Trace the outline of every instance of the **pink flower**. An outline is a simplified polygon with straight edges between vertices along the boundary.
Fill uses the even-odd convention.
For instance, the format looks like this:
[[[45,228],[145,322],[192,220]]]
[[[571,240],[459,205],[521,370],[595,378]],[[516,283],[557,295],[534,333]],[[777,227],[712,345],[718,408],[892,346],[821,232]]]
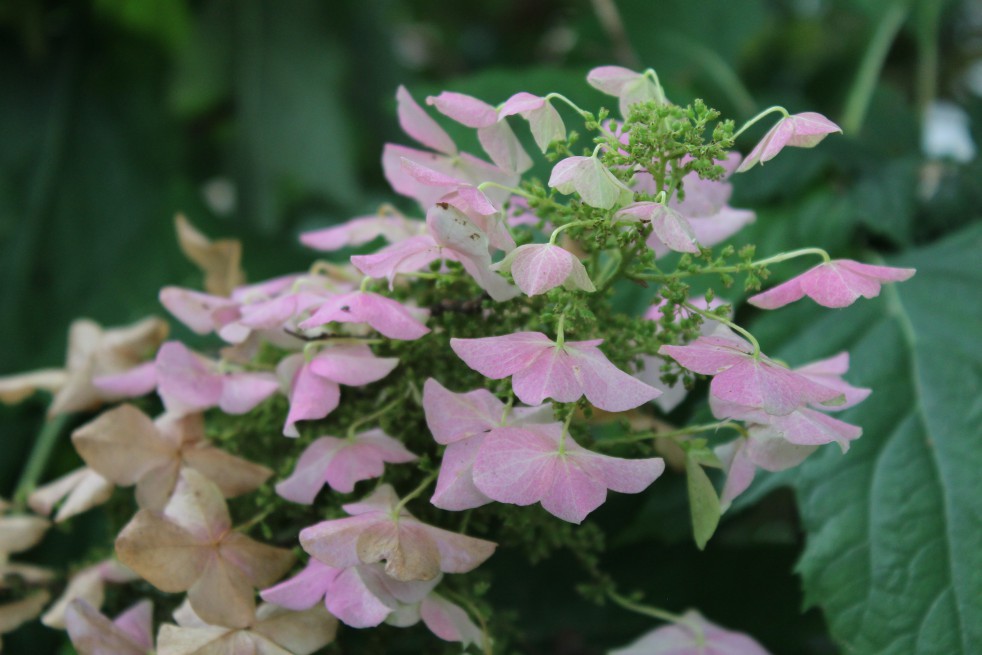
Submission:
[[[562,519],[577,524],[606,500],[608,489],[624,493],[639,493],[649,486],[664,470],[664,461],[660,458],[628,460],[593,453],[579,446],[564,430],[561,423],[498,428],[484,439],[473,465],[474,484],[485,495],[500,502],[523,505],[540,502],[545,510]]]
[[[725,511],[732,503],[734,499],[749,488],[758,467],[768,471],[777,472],[797,466],[816,450],[817,446],[798,445],[791,443],[773,432],[755,426],[750,428],[750,437],[740,438],[713,449],[715,453],[723,464],[723,468],[726,473],[726,481],[720,495],[721,508]]]
[[[566,141],[566,133],[565,126],[559,114],[546,98],[524,92],[520,92],[512,96],[502,104],[498,111],[499,120],[511,115],[519,115],[528,121],[532,135],[538,147],[544,154],[552,141]]]
[[[736,171],[743,172],[748,170],[758,163],[763,163],[772,159],[786,146],[809,148],[813,147],[823,140],[829,133],[842,132],[840,127],[820,114],[813,112],[806,112],[787,116],[778,121],[754,148]]]
[[[519,174],[529,169],[533,164],[505,119],[490,105],[476,98],[463,94],[445,91],[438,96],[427,98],[427,103],[436,107],[439,112],[468,127],[476,128],[481,145],[494,163],[502,169]]]
[[[673,209],[661,203],[649,202],[638,202],[623,208],[614,215],[614,219],[637,221],[651,225],[652,233],[647,244],[654,249],[657,241],[672,250],[679,252],[699,253],[699,249],[694,232],[685,217]]]
[[[770,655],[763,647],[747,635],[727,630],[707,620],[693,609],[683,614],[681,622],[662,626],[644,635],[629,646],[611,651],[609,655]]]
[[[850,260],[833,260],[818,265],[782,284],[749,298],[748,302],[763,309],[775,309],[800,299],[806,295],[822,306],[836,308],[849,306],[860,297],[871,298],[878,296],[882,283],[907,280],[914,275],[916,269],[868,265]]]
[[[140,601],[111,621],[83,599],[77,599],[68,606],[65,615],[66,628],[73,645],[80,655],[146,655],[153,651],[153,603],[148,600]]]
[[[826,404],[842,399],[842,392],[814,381],[789,369],[761,354],[754,357],[750,343],[722,327],[712,336],[705,336],[686,346],[661,346],[659,353],[671,357],[684,367],[697,373],[713,376],[709,392],[718,399],[731,404],[757,409],[773,416],[783,416],[806,404]]]
[[[392,210],[389,214],[370,215],[353,218],[340,225],[300,234],[300,243],[316,250],[331,252],[347,247],[354,247],[369,243],[378,237],[382,237],[390,243],[395,243],[420,233],[423,226],[421,221],[408,219]]]
[[[428,580],[435,578],[440,572],[461,573],[474,569],[492,554],[497,545],[491,542],[440,529],[421,522],[404,509],[396,510],[399,500],[391,486],[385,483],[363,501],[342,506],[350,517],[325,521],[300,531],[300,542],[305,550],[320,561],[337,568],[346,568],[385,560],[385,574],[401,581]]]
[[[849,353],[842,352],[827,359],[820,360],[794,368],[795,372],[815,382],[836,390],[842,393],[844,400],[841,404],[821,406],[826,411],[840,411],[854,406],[870,395],[872,389],[853,386],[843,380],[842,376],[849,370]]]
[[[601,163],[597,157],[573,156],[559,161],[553,168],[548,185],[567,195],[575,192],[579,194],[583,202],[595,208],[610,209],[620,203],[630,202],[633,198],[633,192]]]
[[[511,375],[514,392],[521,401],[530,405],[538,405],[548,397],[558,402],[573,402],[585,395],[592,404],[607,411],[618,412],[634,408],[658,396],[659,392],[615,367],[598,348],[603,340],[555,342],[540,332],[520,332],[510,335],[473,339],[451,339],[451,347],[468,366],[491,379],[501,379]]]
[[[423,392],[423,406],[428,426],[437,443],[446,445],[434,494],[430,501],[438,508],[455,511],[470,509],[492,501],[473,485],[472,466],[478,451],[486,438],[502,427],[548,422],[555,419],[550,405],[531,407],[508,407],[486,389],[478,389],[465,393],[452,393],[433,378],[425,382]]]
[[[340,439],[329,436],[322,437],[311,443],[300,457],[292,475],[276,485],[276,491],[282,497],[297,503],[311,504],[324,483],[340,493],[352,493],[356,482],[378,477],[383,474],[385,463],[406,463],[418,458],[398,441],[387,435],[379,428],[353,435],[352,439]]]
[[[569,289],[579,289],[589,292],[596,290],[581,261],[574,255],[561,247],[547,243],[545,244],[529,244],[521,246],[511,252],[501,261],[491,267],[492,271],[511,272],[516,284],[522,292],[529,296],[539,295],[562,284]]]
[[[391,339],[416,340],[431,331],[413,316],[406,307],[396,301],[374,293],[355,291],[332,297],[319,306],[310,317],[299,323],[299,327],[305,330],[315,328],[331,322],[350,323],[366,323],[383,335]]]
[[[619,66],[603,66],[592,69],[588,74],[587,82],[595,88],[606,94],[618,97],[621,115],[625,118],[629,117],[630,106],[637,103],[649,101],[655,101],[662,104],[667,102],[664,92],[648,75],[635,72]]]
[[[368,346],[359,344],[351,345],[344,344],[325,347],[307,362],[302,354],[291,355],[280,362],[277,368],[277,374],[289,387],[290,408],[284,427],[284,435],[294,437],[300,436],[295,425],[297,421],[324,418],[338,406],[340,399],[340,384],[351,386],[362,386],[380,380],[388,375],[398,364],[398,358],[377,358]]]
[[[193,413],[216,406],[229,414],[246,414],[279,389],[279,384],[273,374],[263,373],[241,372],[222,373],[219,364],[191,351],[180,342],[172,341],[163,345],[158,352],[155,362],[158,392],[168,412],[179,414]]]

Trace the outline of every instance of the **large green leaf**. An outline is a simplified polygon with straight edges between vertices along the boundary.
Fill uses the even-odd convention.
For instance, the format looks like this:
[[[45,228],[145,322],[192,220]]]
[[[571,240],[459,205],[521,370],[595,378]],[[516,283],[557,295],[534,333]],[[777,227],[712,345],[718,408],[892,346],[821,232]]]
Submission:
[[[781,333],[795,335],[776,351],[801,362],[846,348],[854,355],[849,380],[875,390],[869,399],[842,417],[863,427],[865,433],[845,457],[828,447],[785,476],[773,476],[765,486],[788,482],[796,489],[808,544],[798,566],[803,578],[807,602],[823,607],[833,635],[847,653],[968,655],[982,644],[982,472],[982,315],[979,304],[982,273],[977,261],[982,245],[982,230],[977,226],[936,245],[912,253],[890,264],[917,267],[918,275],[903,284],[886,288],[879,299],[836,312],[802,305],[765,317],[758,331],[765,346],[776,341]],[[803,328],[793,334],[788,321]]]

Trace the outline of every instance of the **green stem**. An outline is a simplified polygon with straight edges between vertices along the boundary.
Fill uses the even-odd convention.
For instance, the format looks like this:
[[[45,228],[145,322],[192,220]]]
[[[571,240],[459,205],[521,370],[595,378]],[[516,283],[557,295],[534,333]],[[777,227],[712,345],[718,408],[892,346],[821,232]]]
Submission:
[[[520,189],[504,185],[490,181],[481,182],[477,187],[478,190],[482,191],[487,188],[496,188],[508,191],[513,194],[521,196],[530,199],[535,198],[532,195]]]
[[[18,505],[26,502],[28,495],[35,489],[45,470],[61,434],[69,418],[69,414],[63,413],[47,419],[34,444],[14,492],[13,499]]]
[[[560,455],[564,455],[566,451],[566,439],[571,422],[575,413],[575,405],[568,414],[564,422],[560,441],[558,451]]]
[[[366,416],[364,416],[351,423],[347,431],[347,438],[352,441],[355,436],[355,430],[362,425],[375,420],[392,410],[398,405],[404,402],[405,397],[399,397],[394,400],[380,409]]]
[[[368,285],[375,279],[369,276],[365,276],[361,282],[359,288],[360,292],[366,292]]]
[[[909,0],[898,0],[887,10],[879,21],[866,49],[854,82],[847,98],[843,114],[842,124],[844,132],[857,134],[861,129],[875,89],[877,81],[890,48],[907,16],[910,4]]]
[[[591,225],[595,222],[591,220],[583,220],[581,221],[574,221],[560,226],[554,230],[550,236],[549,245],[556,245],[556,242],[560,234],[564,231],[570,228]]]
[[[780,112],[786,119],[790,114],[783,106],[773,106],[764,110],[746,122],[732,137],[734,140],[749,128],[770,114]]]
[[[658,432],[645,432],[618,438],[601,440],[595,444],[599,447],[621,444],[660,438],[671,438],[728,428],[736,431],[745,436],[747,431],[742,425],[729,421],[722,421],[712,423],[697,425],[670,431]]]
[[[403,497],[393,509],[392,514],[397,519],[408,502],[420,495],[437,477],[437,472],[432,472],[425,478],[421,484],[407,495]]]
[[[723,317],[701,309],[689,303],[683,303],[683,306],[693,312],[697,313],[707,319],[721,323],[729,327],[744,336],[753,346],[753,355],[754,359],[759,358],[761,351],[760,345],[756,339],[750,332],[733,322]]]
[[[682,278],[696,275],[746,272],[751,269],[785,261],[795,258],[810,255],[817,255],[822,257],[824,264],[831,261],[830,255],[824,250],[820,248],[802,248],[744,264],[728,266],[702,268],[694,271],[679,271],[668,274],[663,273],[651,274],[639,274],[635,277],[644,280],[661,281],[673,278]]]
[[[562,348],[564,344],[565,340],[564,329],[565,317],[565,313],[560,314],[556,330],[557,337],[556,340],[556,348]]]
[[[630,611],[661,620],[672,623],[683,625],[693,630],[697,635],[702,636],[702,629],[698,624],[684,617],[653,606],[637,603],[609,589],[608,595],[613,602]]]
[[[559,93],[551,92],[545,96],[545,100],[548,101],[555,99],[562,101],[570,107],[584,119],[592,119],[593,115],[589,112],[581,108],[565,96]]]

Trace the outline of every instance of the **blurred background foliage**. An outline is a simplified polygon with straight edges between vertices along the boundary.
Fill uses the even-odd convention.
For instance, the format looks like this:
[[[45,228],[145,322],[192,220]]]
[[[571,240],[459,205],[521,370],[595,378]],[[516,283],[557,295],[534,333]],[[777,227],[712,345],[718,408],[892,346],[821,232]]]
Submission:
[[[922,339],[979,333],[979,264],[982,161],[963,145],[982,142],[982,14],[979,3],[936,0],[604,0],[487,0],[471,3],[424,0],[139,0],[4,0],[0,13],[0,374],[61,364],[69,321],[83,315],[110,326],[162,311],[155,298],[161,285],[199,285],[198,275],[177,250],[172,217],[182,210],[208,234],[241,238],[250,280],[306,268],[315,258],[297,244],[297,233],[374,211],[381,202],[402,203],[385,185],[378,159],[385,141],[407,142],[395,122],[394,90],[405,83],[418,99],[447,87],[498,103],[517,91],[560,91],[586,107],[606,101],[583,83],[587,69],[609,63],[657,69],[671,99],[683,103],[700,96],[739,122],[772,104],[824,113],[846,128],[813,151],[791,151],[737,179],[734,206],[755,208],[759,220],[739,238],[766,253],[801,245],[822,246],[837,256],[905,261],[934,268],[938,277],[911,290],[926,313],[906,320]],[[764,501],[726,521],[704,554],[690,544],[683,479],[664,479],[644,498],[617,498],[595,519],[611,533],[605,565],[624,585],[645,591],[652,602],[675,610],[695,605],[715,621],[754,634],[775,653],[968,652],[982,622],[977,559],[958,560],[961,550],[978,546],[978,515],[939,528],[947,537],[949,576],[930,593],[954,596],[954,615],[931,627],[936,607],[917,607],[890,623],[888,603],[854,614],[876,598],[876,570],[846,572],[804,548],[805,533],[835,550],[849,534],[889,523],[869,516],[832,537],[821,529],[854,502],[865,503],[866,478],[855,478],[858,493],[809,514],[821,466],[840,457],[827,451],[816,468],[805,467],[797,498],[768,480],[753,494]],[[650,626],[644,619],[590,604],[570,592],[582,580],[561,554],[533,567],[506,548],[491,563],[497,575],[488,598],[522,628],[523,636],[511,644],[516,652],[578,654],[625,643]],[[9,497],[41,423],[46,399],[38,397],[17,408],[1,408],[0,494]],[[958,396],[967,404],[928,410],[962,413],[964,421],[942,437],[965,440],[982,420],[978,397],[982,359],[977,345],[966,344],[958,377],[933,382],[976,389]],[[958,104],[968,120],[960,146],[947,150],[922,146],[927,111],[938,98]],[[65,562],[83,541],[100,538],[98,512],[56,531],[32,557],[39,562]],[[817,317],[806,309],[768,317],[758,326],[773,347],[814,335]],[[911,377],[910,369],[882,370],[883,362],[919,356],[910,339],[853,365],[858,380],[881,384]],[[10,653],[57,653],[62,636],[34,625],[5,638]],[[980,494],[941,460],[933,488],[941,488],[941,512],[954,509],[949,494]],[[846,347],[861,339],[848,325],[871,326],[879,319],[858,310],[823,319]],[[924,405],[916,387],[892,395],[876,390],[882,402],[855,421]],[[883,443],[867,422],[853,470],[874,462]],[[50,478],[76,465],[67,447],[44,477]],[[923,646],[917,631],[925,627],[938,645],[954,633],[953,648]],[[745,153],[767,128],[759,125],[738,145]],[[856,594],[841,590],[862,574],[871,578]],[[868,311],[897,315],[885,299]],[[686,421],[694,406],[688,402],[672,416]],[[923,439],[936,438],[930,414]],[[791,571],[797,560],[807,592]],[[931,298],[932,293],[949,294],[949,305]],[[898,630],[915,640],[886,639]],[[903,623],[921,616],[921,628]]]

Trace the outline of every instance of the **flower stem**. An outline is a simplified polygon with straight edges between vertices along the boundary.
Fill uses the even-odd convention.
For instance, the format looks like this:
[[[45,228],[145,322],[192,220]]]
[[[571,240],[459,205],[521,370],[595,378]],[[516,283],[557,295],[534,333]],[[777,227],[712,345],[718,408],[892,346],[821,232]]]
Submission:
[[[646,432],[613,439],[604,439],[597,442],[597,447],[642,441],[649,439],[666,438],[673,438],[679,436],[694,434],[727,428],[732,429],[744,435],[746,434],[746,430],[742,425],[729,421],[720,421],[718,422],[689,426],[675,430],[660,432]]]
[[[404,397],[398,397],[380,409],[368,415],[361,417],[350,424],[347,433],[347,438],[353,441],[355,434],[355,430],[362,425],[375,420],[387,413],[406,400]]]
[[[393,516],[397,518],[408,502],[421,494],[437,477],[437,472],[434,471],[427,476],[419,486],[402,498],[396,506],[392,509]]]
[[[14,492],[13,498],[16,503],[20,504],[26,502],[27,497],[36,487],[45,469],[69,417],[68,413],[62,413],[46,420],[42,429],[35,442]]]
[[[591,220],[583,220],[581,221],[574,221],[560,226],[553,230],[550,236],[549,245],[556,245],[556,242],[560,234],[564,231],[570,228],[591,225],[595,222]]]
[[[608,596],[617,604],[630,611],[689,628],[694,634],[697,641],[697,645],[702,646],[705,642],[705,636],[701,626],[694,621],[683,616],[675,614],[659,608],[643,604],[637,603],[619,594],[612,590],[608,590]]]
[[[533,199],[532,195],[520,189],[504,185],[490,181],[481,182],[477,187],[478,190],[483,192],[487,188],[496,188],[508,191],[513,194],[521,196],[527,199]]]
[[[699,308],[689,303],[683,303],[683,306],[689,310],[698,314],[707,319],[721,323],[739,333],[747,339],[752,344],[754,349],[753,354],[754,359],[759,358],[761,351],[760,345],[754,336],[747,330],[730,320]]]
[[[782,106],[772,106],[762,111],[752,118],[747,121],[732,137],[734,140],[742,134],[742,133],[765,117],[773,113],[781,113],[785,119],[791,114]]]

